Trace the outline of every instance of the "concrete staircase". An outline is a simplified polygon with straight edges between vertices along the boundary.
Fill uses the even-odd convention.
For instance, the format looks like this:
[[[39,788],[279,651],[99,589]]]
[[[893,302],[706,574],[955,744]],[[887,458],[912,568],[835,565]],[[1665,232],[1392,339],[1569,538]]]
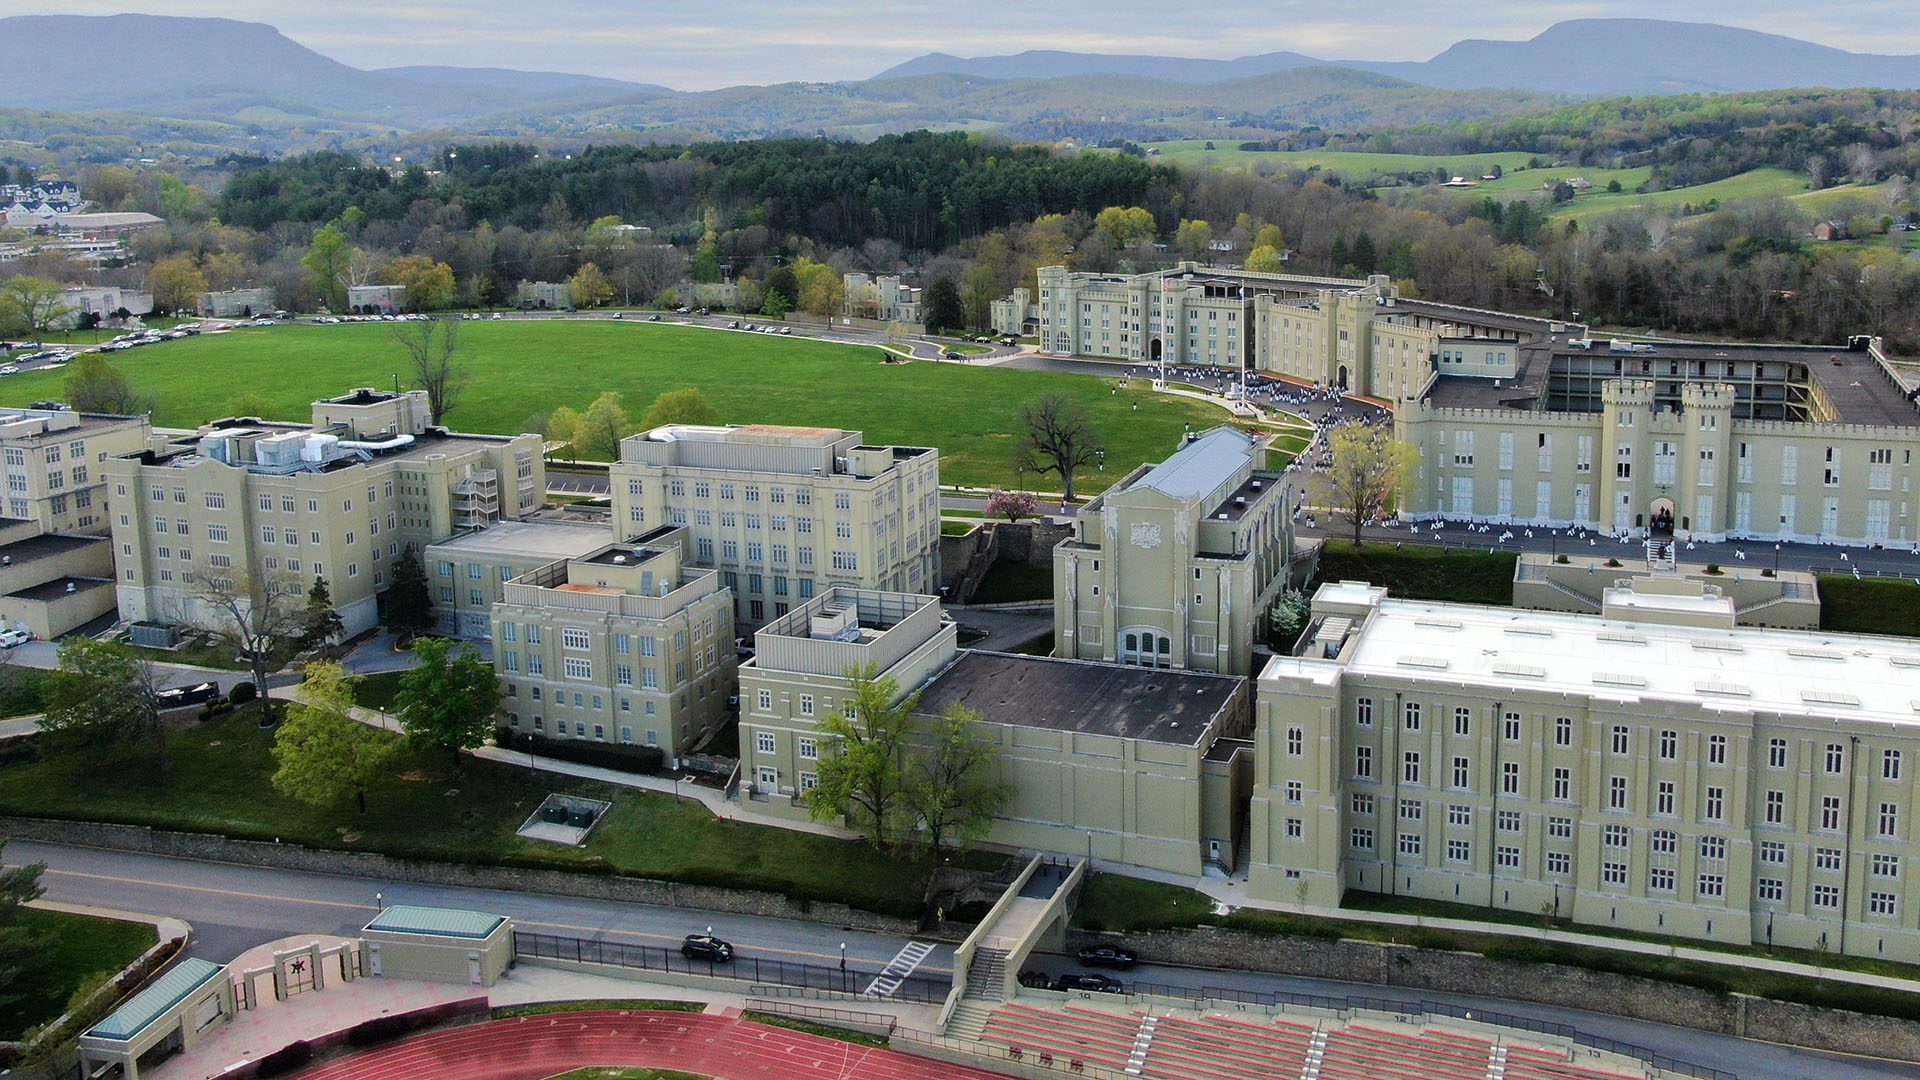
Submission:
[[[996,1003],[1005,1001],[1004,976],[1006,961],[1008,954],[1006,950],[981,945],[974,955],[968,969],[966,982],[961,1001],[982,1001]]]
[[[1670,571],[1675,569],[1675,543],[1671,538],[1663,539],[1648,538],[1645,542],[1648,566],[1653,569]]]
[[[1324,1028],[1318,1028],[1313,1033],[1301,1074],[1301,1080],[1317,1080],[1327,1048],[1327,1036]]]
[[[956,1006],[943,1033],[949,1038],[965,1040],[978,1040],[993,1012],[993,1005],[976,1001],[964,999]]]

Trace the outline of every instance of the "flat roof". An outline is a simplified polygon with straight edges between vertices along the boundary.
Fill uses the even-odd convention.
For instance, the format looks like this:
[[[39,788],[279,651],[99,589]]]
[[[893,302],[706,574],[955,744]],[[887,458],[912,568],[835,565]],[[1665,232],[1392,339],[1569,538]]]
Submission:
[[[187,958],[178,963],[113,1013],[85,1033],[87,1037],[121,1041],[131,1040],[185,998],[225,971],[224,966],[197,958]]]
[[[1147,486],[1177,498],[1196,498],[1210,494],[1232,479],[1236,472],[1248,463],[1252,449],[1256,444],[1252,437],[1236,428],[1218,427],[1193,437],[1173,454],[1128,486],[1128,491]]]
[[[110,579],[87,577],[64,576],[9,593],[7,597],[42,602],[52,601],[70,595],[78,595],[102,588],[110,588],[115,583]],[[69,591],[68,585],[74,587]]]
[[[83,536],[64,534],[40,534],[10,543],[0,545],[0,556],[14,566],[51,556],[70,552],[111,540],[106,536]],[[9,524],[15,519],[9,519],[0,525]]]
[[[1920,725],[1920,640],[1742,627],[1727,629],[1670,625],[1565,613],[1387,599],[1358,630],[1346,668],[1350,672],[1474,686],[1520,687],[1618,700],[1649,699],[1684,702],[1713,710]],[[1275,657],[1263,673],[1314,676],[1336,665],[1308,658]]]
[[[1226,706],[1244,680],[1240,677],[976,650],[961,650],[958,659],[921,690],[920,712],[938,714],[957,704],[978,711],[986,722],[1182,745],[1197,745],[1215,716]]]
[[[500,556],[553,559],[573,559],[587,555],[606,545],[608,534],[603,524],[575,524],[555,522],[505,521],[431,545],[429,549],[437,555]]]
[[[478,939],[489,938],[507,919],[503,916],[469,910],[403,905],[396,905],[385,909],[365,926],[364,930]]]

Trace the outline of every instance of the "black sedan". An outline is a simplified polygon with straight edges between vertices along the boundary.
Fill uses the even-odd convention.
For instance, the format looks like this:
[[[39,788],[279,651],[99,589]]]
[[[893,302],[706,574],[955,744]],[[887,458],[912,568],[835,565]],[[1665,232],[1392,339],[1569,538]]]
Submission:
[[[681,947],[682,955],[689,959],[703,959],[713,962],[728,962],[733,958],[734,950],[730,943],[708,934],[693,934],[686,936]]]
[[[1123,986],[1119,980],[1103,975],[1091,973],[1067,973],[1056,978],[1053,985],[1054,991],[1087,991],[1113,993],[1122,992]]]
[[[218,684],[209,681],[190,685],[173,687],[160,690],[154,694],[159,709],[170,709],[205,703],[218,694]]]
[[[1138,960],[1134,952],[1112,945],[1098,945],[1081,949],[1078,953],[1078,958],[1081,964],[1088,967],[1100,967],[1124,970],[1133,968]]]

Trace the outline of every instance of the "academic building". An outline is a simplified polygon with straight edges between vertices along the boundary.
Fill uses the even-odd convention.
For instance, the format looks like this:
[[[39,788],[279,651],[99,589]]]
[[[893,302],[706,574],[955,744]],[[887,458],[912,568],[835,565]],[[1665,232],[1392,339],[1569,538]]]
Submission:
[[[1920,913],[1904,884],[1919,869],[1913,848],[1920,652],[1911,640],[1735,627],[1732,603],[1709,586],[1646,579],[1607,591],[1598,616],[1394,600],[1382,589],[1350,581],[1321,587],[1296,655],[1273,657],[1258,677],[1249,888],[1264,899],[1335,906],[1347,888],[1478,905],[1648,933],[1908,958],[1920,944]]]
[[[392,563],[410,543],[419,549],[455,533],[530,514],[544,501],[544,466],[539,436],[460,435],[429,424],[426,392],[390,393],[361,388],[341,397],[313,402],[310,426],[230,417],[146,449],[109,458],[99,466],[112,491],[111,522],[121,618],[197,625],[209,619],[194,591],[196,575],[242,571],[261,576],[274,588],[305,593],[315,578],[325,577],[348,636],[372,627]]]
[[[1266,449],[1240,429],[1223,426],[1192,436],[1163,463],[1142,466],[1078,510],[1072,535],[1055,547],[1053,555],[1055,654],[1065,657],[1239,675],[1251,674],[1253,647],[1267,635],[1270,608],[1289,577],[1292,489],[1284,474],[1263,469]]]
[[[987,842],[1076,854],[1198,876],[1208,864],[1233,867],[1252,775],[1247,678],[963,649],[937,597],[835,587],[758,630],[754,657],[740,665],[743,810],[778,817],[805,818],[822,756],[834,751],[819,722],[850,704],[852,671],[868,670],[897,682],[901,698],[917,693],[916,735],[923,740],[939,718],[958,708],[976,715],[972,731],[993,745],[998,776],[1014,793],[985,836]]]
[[[691,564],[717,570],[736,602],[735,619],[743,627],[758,627],[833,586],[910,592],[937,587],[940,528],[938,454],[933,448],[867,445],[859,431],[774,425],[716,426],[670,425],[623,439],[620,460],[611,467],[615,529],[634,536],[663,526],[687,528]]]
[[[4,458],[6,485],[5,518],[34,522],[43,533],[105,534],[108,530],[105,470],[110,459],[143,450],[152,431],[145,417],[88,414],[43,402],[49,407],[0,410],[0,453]]]
[[[571,738],[658,747],[670,765],[725,720],[736,683],[732,601],[715,572],[683,564],[684,529],[665,527],[633,541],[600,545],[578,556],[556,559],[504,582],[500,599],[490,605],[495,666],[502,681],[507,730],[558,739]]]

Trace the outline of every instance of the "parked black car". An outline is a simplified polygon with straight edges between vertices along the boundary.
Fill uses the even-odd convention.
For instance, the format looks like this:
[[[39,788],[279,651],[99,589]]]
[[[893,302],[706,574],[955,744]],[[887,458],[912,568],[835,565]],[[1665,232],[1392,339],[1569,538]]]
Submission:
[[[1051,985],[1051,979],[1043,972],[1030,969],[1019,973],[1017,980],[1020,986],[1036,989],[1049,989]]]
[[[1131,969],[1137,962],[1136,953],[1114,945],[1099,945],[1080,949],[1077,956],[1082,965],[1089,967],[1102,967],[1122,970]]]
[[[714,962],[729,962],[733,957],[733,947],[730,943],[707,934],[691,934],[684,939],[681,949],[683,956],[689,959],[704,959]]]
[[[155,695],[157,706],[162,709],[170,709],[205,703],[218,694],[218,686],[216,682],[209,681],[185,686],[174,687],[160,690]]]
[[[1060,976],[1054,981],[1053,990],[1058,991],[1088,991],[1114,993],[1122,992],[1123,986],[1119,980],[1103,975],[1092,973],[1068,973]]]

